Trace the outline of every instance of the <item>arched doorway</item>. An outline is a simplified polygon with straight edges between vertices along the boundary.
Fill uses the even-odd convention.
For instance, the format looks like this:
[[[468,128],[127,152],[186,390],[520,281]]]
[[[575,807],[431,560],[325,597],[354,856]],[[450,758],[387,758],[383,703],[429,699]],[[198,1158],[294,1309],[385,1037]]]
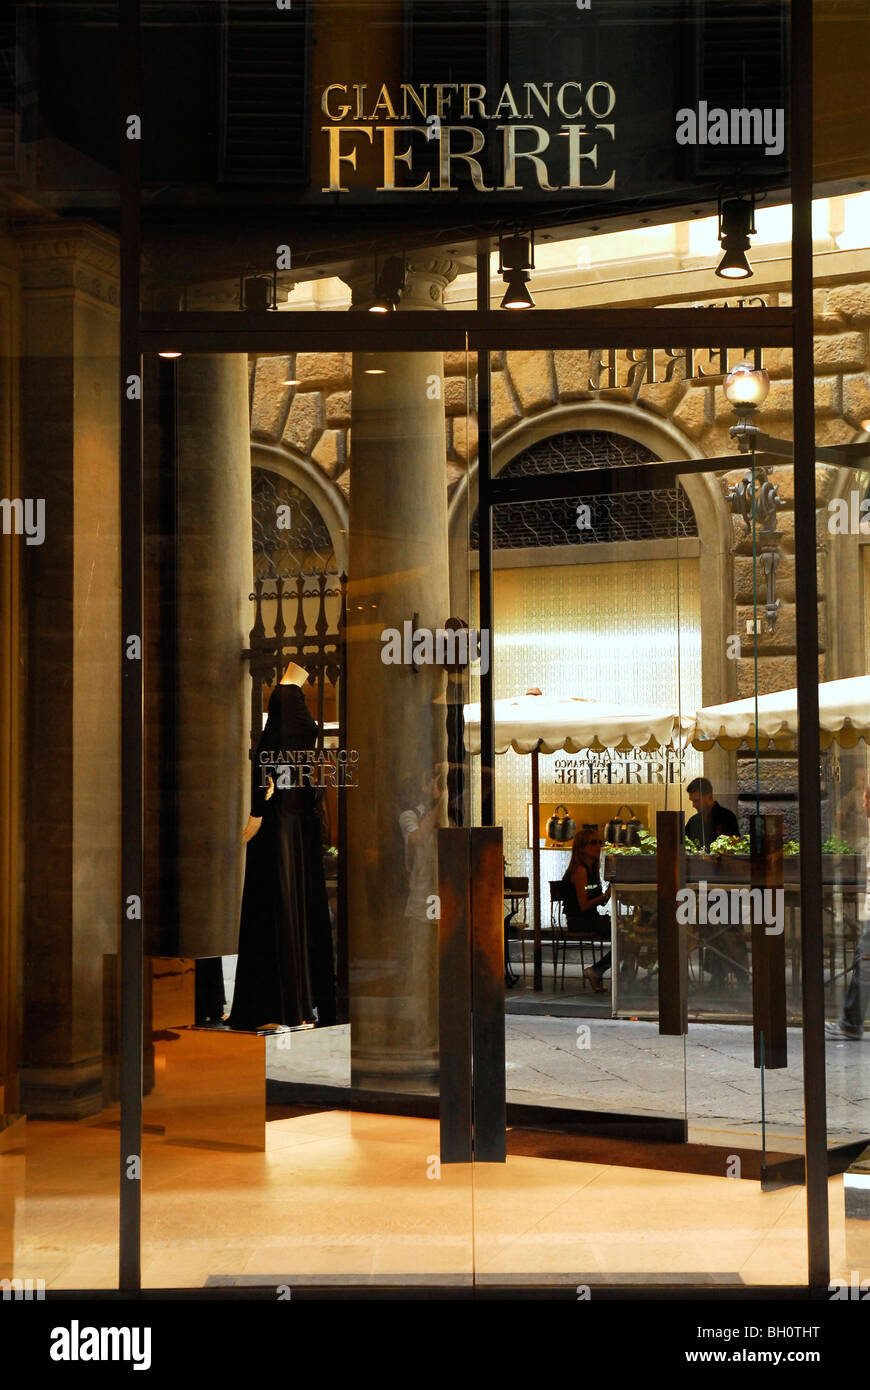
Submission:
[[[584,492],[583,473],[644,466],[659,458],[649,445],[610,429],[577,429],[543,435],[505,461],[498,475],[503,479],[578,472],[577,495],[494,506],[492,514],[494,602],[494,698],[511,698],[537,685],[546,695],[695,709],[702,701],[702,594],[700,528],[689,495],[677,480],[670,487],[626,492]],[[651,825],[657,810],[676,807],[677,784],[705,771],[701,755],[689,751],[676,770],[625,756],[624,750],[612,759],[597,754],[573,760],[569,775],[582,779],[568,788],[556,755],[540,755],[541,803],[583,802],[586,819],[606,821],[611,801],[640,801]],[[507,875],[530,877],[532,854],[528,822],[529,770],[524,759],[508,756],[496,760],[497,818],[504,828]],[[550,907],[546,880],[561,877],[568,854],[551,849],[543,876],[542,915],[548,921]],[[477,512],[469,527],[473,566],[480,542]]]

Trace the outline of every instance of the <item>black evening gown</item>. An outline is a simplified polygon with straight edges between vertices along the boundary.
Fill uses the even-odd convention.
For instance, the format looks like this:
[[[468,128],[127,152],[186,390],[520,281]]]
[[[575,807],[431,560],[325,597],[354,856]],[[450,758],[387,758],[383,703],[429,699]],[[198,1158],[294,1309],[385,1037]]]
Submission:
[[[320,821],[315,808],[315,791],[308,785],[279,788],[275,769],[284,763],[297,779],[299,765],[287,762],[286,751],[314,750],[319,727],[307,709],[301,687],[278,684],[270,697],[267,720],[253,762],[251,816],[262,816],[262,826],[247,846],[235,985],[229,1026],[241,1029],[254,1029],[270,1022],[295,1025],[315,1019],[320,1025],[335,1023],[335,987],[331,930],[323,865]],[[275,790],[267,800],[267,788],[260,785],[263,765],[275,781]],[[270,754],[268,763],[260,754]]]

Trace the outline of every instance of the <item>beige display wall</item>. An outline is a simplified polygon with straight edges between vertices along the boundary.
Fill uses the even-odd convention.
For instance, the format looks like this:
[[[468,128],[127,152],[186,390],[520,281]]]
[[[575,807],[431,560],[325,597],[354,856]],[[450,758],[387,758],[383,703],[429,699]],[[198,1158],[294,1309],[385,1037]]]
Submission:
[[[698,557],[693,556],[626,563],[621,561],[496,569],[494,576],[494,694],[496,700],[524,693],[529,686],[537,686],[546,694],[695,710],[701,703],[701,606]],[[507,874],[531,876],[531,852],[526,842],[527,808],[530,798],[530,757],[509,752],[496,758],[496,805],[498,822],[503,825]],[[540,757],[540,801],[565,801],[612,805],[624,790],[613,785],[566,785],[556,781],[557,764],[571,755],[560,753]],[[688,807],[679,786],[653,782],[624,787],[626,803],[648,805],[651,825],[659,808]],[[568,860],[567,851],[547,850],[542,858],[543,909],[549,913],[548,879],[560,877]],[[704,771],[702,755],[690,749],[683,758],[682,784]]]

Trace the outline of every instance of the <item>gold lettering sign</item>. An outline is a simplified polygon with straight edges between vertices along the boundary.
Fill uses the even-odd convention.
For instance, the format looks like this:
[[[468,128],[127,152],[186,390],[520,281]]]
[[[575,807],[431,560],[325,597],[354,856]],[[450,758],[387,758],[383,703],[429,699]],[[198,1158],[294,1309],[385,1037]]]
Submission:
[[[615,190],[616,123],[609,119],[617,103],[616,91],[610,83],[598,79],[585,86],[581,81],[511,84],[490,91],[481,83],[370,84],[334,82],[323,87],[320,110],[328,123],[319,128],[328,145],[329,181],[323,193],[346,193],[352,190],[359,146],[373,145],[383,167],[377,193],[456,192],[460,175],[465,174],[476,192]],[[487,183],[484,171],[493,141],[501,174],[494,183]],[[423,150],[437,140],[437,175],[421,167]],[[489,131],[485,133],[471,122],[490,121]],[[567,182],[556,182],[559,173],[567,165]],[[559,148],[557,141],[566,140],[567,148]]]

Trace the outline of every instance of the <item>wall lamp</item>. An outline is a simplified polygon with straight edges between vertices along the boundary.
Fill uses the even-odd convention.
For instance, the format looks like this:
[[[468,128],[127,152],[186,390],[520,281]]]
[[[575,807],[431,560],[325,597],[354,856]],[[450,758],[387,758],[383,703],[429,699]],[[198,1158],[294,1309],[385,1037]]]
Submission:
[[[752,452],[751,468],[737,485],[729,489],[727,496],[732,511],[743,519],[747,534],[752,534],[766,586],[765,615],[769,632],[775,629],[780,603],[776,596],[776,576],[780,558],[777,513],[787,504],[779,495],[778,485],[770,481],[770,466],[756,467],[755,450],[759,438],[766,438],[752,422],[752,417],[763,404],[769,392],[769,377],[766,370],[743,360],[727,373],[723,387],[727,399],[738,417],[737,424],[731,427],[730,436],[736,439],[740,453]]]
[[[752,417],[767,398],[770,385],[769,376],[766,370],[745,360],[736,364],[726,375],[723,384],[724,394],[737,415],[737,424],[731,427],[729,433],[736,440],[740,453],[749,453],[759,432],[757,427],[751,423]]]
[[[379,275],[377,269],[377,260],[375,264],[375,296],[369,307],[369,313],[389,313],[395,311],[406,287],[406,266],[404,257],[393,256],[386,260]]]
[[[753,272],[745,253],[750,247],[750,236],[756,234],[754,215],[755,208],[754,199],[750,196],[719,199],[718,218],[718,238],[725,254],[716,269],[715,274],[722,278],[738,280],[751,277]]]
[[[770,481],[770,472],[777,458],[795,462],[795,442],[764,433],[752,419],[768,396],[770,385],[767,371],[749,361],[740,361],[728,372],[723,383],[724,394],[737,415],[737,423],[730,427],[729,434],[737,443],[739,454],[751,454],[751,467],[738,485],[729,489],[726,495],[732,511],[743,518],[747,531],[756,533],[758,559],[767,583],[766,613],[769,630],[774,630],[779,606],[775,591],[776,573],[779,562],[779,535],[777,531],[777,512],[787,505],[779,495],[778,485]],[[814,462],[850,468],[866,467],[870,458],[870,439],[829,446],[813,444]],[[735,456],[706,459],[709,466],[734,467]],[[861,425],[870,427],[870,418]],[[763,462],[757,463],[757,455],[761,455]],[[766,462],[765,456],[771,456],[771,463]]]
[[[532,230],[527,234],[516,233],[507,237],[501,236],[499,240],[499,260],[498,273],[502,275],[507,287],[500,306],[503,309],[523,309],[536,307],[527,286],[530,278],[530,271],[534,269],[534,234]]]

